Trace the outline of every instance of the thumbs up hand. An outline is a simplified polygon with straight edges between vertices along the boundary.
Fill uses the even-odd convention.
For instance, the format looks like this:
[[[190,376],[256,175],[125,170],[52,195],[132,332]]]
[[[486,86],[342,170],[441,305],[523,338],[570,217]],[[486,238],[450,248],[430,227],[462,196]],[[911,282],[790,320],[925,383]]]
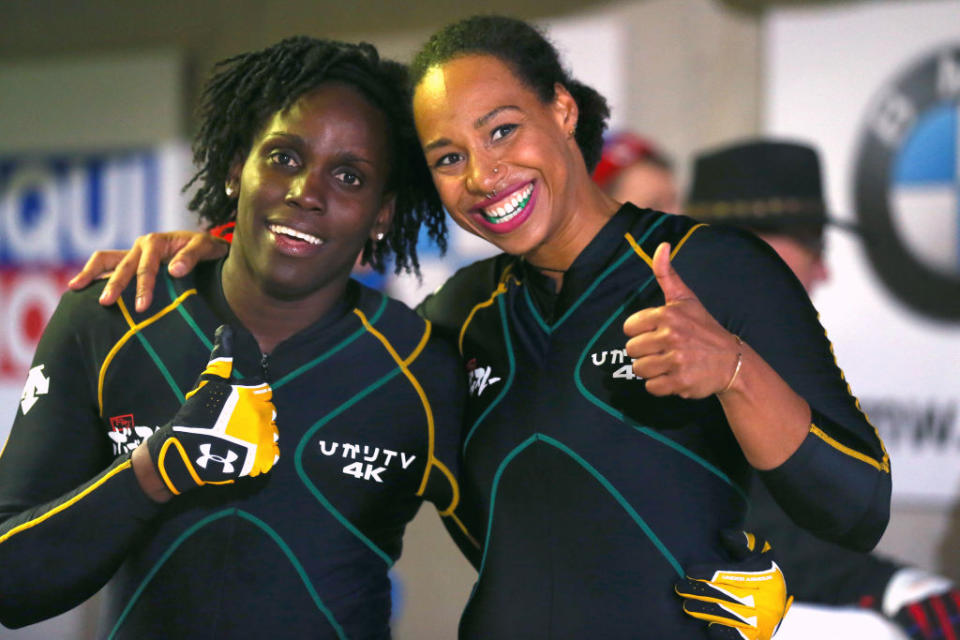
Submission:
[[[738,337],[730,333],[717,322],[702,304],[696,295],[683,281],[670,262],[670,243],[660,243],[653,257],[653,272],[665,298],[664,306],[643,309],[629,316],[624,324],[624,332],[628,339],[626,345],[627,355],[634,359],[633,372],[645,380],[646,391],[657,396],[676,395],[688,399],[702,398],[726,391],[739,369],[742,347]]]
[[[159,429],[146,442],[149,454],[167,489],[175,495],[205,484],[228,484],[243,476],[255,476],[269,471],[279,457],[278,432],[275,422],[276,413],[272,400],[272,390],[268,384],[247,379],[247,384],[238,384],[232,373],[232,330],[227,324],[217,330],[209,363],[192,391],[186,395],[186,401],[170,422]]]

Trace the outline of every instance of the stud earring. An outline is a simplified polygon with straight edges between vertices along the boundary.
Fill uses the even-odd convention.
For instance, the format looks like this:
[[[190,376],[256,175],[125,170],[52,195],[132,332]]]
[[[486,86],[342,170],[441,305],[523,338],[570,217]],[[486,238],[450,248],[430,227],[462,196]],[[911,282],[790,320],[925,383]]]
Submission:
[[[234,188],[231,184],[227,184],[226,186],[225,184],[225,191],[226,195],[229,199],[233,197],[235,192]]]
[[[383,240],[384,236],[384,233],[380,232],[378,232],[376,237],[378,242]]]

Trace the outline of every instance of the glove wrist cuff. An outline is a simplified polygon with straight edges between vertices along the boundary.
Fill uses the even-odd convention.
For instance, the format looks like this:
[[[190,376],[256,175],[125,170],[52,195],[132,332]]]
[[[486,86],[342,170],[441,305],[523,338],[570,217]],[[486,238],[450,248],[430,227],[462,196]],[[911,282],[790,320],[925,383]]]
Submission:
[[[167,425],[158,430],[147,442],[150,458],[166,488],[175,495],[179,495],[183,492],[203,484],[189,460],[182,444],[171,427]]]

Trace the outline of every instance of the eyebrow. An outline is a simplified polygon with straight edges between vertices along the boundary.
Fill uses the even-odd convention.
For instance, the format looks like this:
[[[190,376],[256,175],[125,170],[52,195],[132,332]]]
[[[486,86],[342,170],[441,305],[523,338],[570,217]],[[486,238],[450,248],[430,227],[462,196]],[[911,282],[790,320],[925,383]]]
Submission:
[[[283,131],[273,131],[265,134],[264,139],[275,137],[287,139],[295,143],[302,145],[307,146],[306,142],[301,136]],[[371,165],[375,163],[371,160],[359,155],[351,151],[343,151],[338,155],[343,161],[365,163]]]
[[[504,111],[511,110],[521,111],[520,107],[513,105],[503,105],[495,108],[478,118],[474,123],[474,128],[478,129],[483,127],[492,119]],[[451,140],[447,138],[441,138],[431,142],[424,146],[423,151],[426,153],[436,148],[452,144]]]

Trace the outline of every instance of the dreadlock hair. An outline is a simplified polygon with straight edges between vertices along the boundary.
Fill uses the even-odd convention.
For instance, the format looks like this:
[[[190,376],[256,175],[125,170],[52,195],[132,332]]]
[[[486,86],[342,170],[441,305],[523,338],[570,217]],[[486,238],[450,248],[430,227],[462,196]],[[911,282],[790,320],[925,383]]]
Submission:
[[[304,94],[326,83],[344,83],[358,90],[374,106],[383,112],[387,122],[391,168],[385,191],[396,195],[393,223],[383,242],[367,240],[361,259],[382,273],[389,254],[394,253],[395,272],[412,271],[420,275],[416,247],[421,225],[425,223],[429,235],[443,252],[446,248],[447,231],[442,206],[434,188],[414,129],[407,69],[402,64],[380,58],[375,48],[367,43],[354,44],[299,36],[286,39],[261,51],[240,54],[217,63],[202,95],[199,113],[201,124],[193,145],[193,160],[198,170],[183,190],[199,185],[188,206],[209,228],[232,220],[236,214],[234,203],[224,193],[232,164],[247,155],[255,137],[273,114],[289,107]]]
[[[579,115],[575,137],[589,172],[593,171],[600,157],[609,111],[605,98],[592,88],[572,78],[562,65],[557,50],[539,30],[524,21],[502,16],[474,16],[449,25],[434,34],[416,55],[411,65],[411,77],[415,87],[421,81],[429,69],[459,57],[473,54],[490,55],[508,65],[519,80],[536,93],[543,103],[551,102],[555,96],[555,86],[558,82],[568,90],[578,105]]]

